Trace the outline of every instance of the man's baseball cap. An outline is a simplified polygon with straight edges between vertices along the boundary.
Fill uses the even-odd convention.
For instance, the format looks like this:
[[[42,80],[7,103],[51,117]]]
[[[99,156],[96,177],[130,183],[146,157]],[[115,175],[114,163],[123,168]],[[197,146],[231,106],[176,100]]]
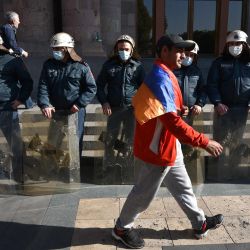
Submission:
[[[183,40],[183,38],[181,36],[173,34],[168,34],[170,35],[164,35],[157,41],[156,50],[157,54],[159,55],[163,46],[171,46],[177,48],[184,48],[190,50],[191,50],[195,47],[195,43],[189,41]]]

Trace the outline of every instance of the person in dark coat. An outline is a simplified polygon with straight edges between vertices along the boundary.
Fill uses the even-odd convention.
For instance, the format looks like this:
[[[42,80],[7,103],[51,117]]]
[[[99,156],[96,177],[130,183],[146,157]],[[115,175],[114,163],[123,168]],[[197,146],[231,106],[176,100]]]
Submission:
[[[247,34],[240,30],[235,30],[228,34],[222,55],[213,61],[208,73],[207,84],[207,91],[209,99],[214,106],[213,137],[221,143],[226,149],[227,155],[223,154],[219,159],[217,176],[214,176],[214,179],[221,180],[228,180],[236,177],[237,169],[240,159],[248,150],[248,146],[243,144],[243,136],[246,125],[250,103],[250,50],[247,41]]]
[[[113,55],[105,62],[97,79],[97,97],[102,106],[103,114],[108,117],[107,126],[107,132],[104,139],[105,143],[104,170],[105,168],[114,166],[117,162],[115,155],[115,149],[125,157],[132,154],[132,148],[135,122],[131,100],[144,79],[145,73],[144,69],[135,50],[135,43],[132,37],[128,35],[122,35],[116,40],[113,51]],[[120,139],[118,139],[121,129],[122,130]]]
[[[29,98],[33,88],[33,81],[23,61],[20,57],[15,57],[9,54],[9,51],[7,50],[0,49],[0,116],[0,128],[6,139],[9,146],[10,151],[9,156],[12,160],[12,169],[11,173],[15,181],[19,183],[23,183],[22,162],[23,145],[22,141],[19,123],[19,118],[18,114],[17,109],[20,105],[25,103],[28,98]],[[0,39],[0,45],[2,45],[2,41]]]
[[[53,58],[49,59],[44,63],[40,77],[38,89],[38,95],[37,97],[38,105],[45,117],[49,119],[57,117],[56,111],[62,111],[66,116],[71,114],[78,113],[78,127],[79,149],[79,153],[81,157],[83,145],[84,123],[86,111],[86,107],[93,99],[96,93],[96,85],[95,80],[88,64],[83,61],[81,57],[77,55],[74,49],[74,40],[71,35],[63,32],[55,34],[52,38],[50,46],[51,46],[53,54]],[[61,140],[55,144],[59,145],[61,144]]]

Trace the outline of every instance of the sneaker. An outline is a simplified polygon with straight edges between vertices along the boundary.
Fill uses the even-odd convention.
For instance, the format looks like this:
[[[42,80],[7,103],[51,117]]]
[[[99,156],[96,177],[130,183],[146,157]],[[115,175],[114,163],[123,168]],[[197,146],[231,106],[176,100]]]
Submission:
[[[112,232],[112,236],[117,240],[122,242],[123,244],[129,248],[134,249],[140,249],[144,247],[145,246],[145,242],[133,228],[130,229],[120,230],[115,227]]]
[[[201,229],[197,230],[195,230],[195,236],[197,239],[201,239],[205,237],[206,237],[207,234],[209,230],[212,230],[217,228],[222,225],[223,219],[223,215],[221,214],[220,214],[210,217],[206,216],[205,215],[206,219],[203,224]]]

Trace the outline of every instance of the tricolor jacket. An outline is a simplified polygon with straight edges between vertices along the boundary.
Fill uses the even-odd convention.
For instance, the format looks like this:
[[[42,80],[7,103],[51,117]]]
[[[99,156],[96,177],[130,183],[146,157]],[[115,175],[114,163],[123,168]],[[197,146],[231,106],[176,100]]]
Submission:
[[[196,147],[206,147],[209,140],[205,135],[196,131],[190,126],[184,122],[178,114],[181,111],[183,103],[180,87],[176,78],[170,69],[159,60],[156,60],[154,64],[153,68],[142,84],[137,93],[134,97],[132,102],[135,110],[135,116],[137,121],[135,133],[134,148],[134,152],[135,156],[146,162],[156,165],[163,166],[173,166],[176,158],[176,138],[182,143],[189,144]]]

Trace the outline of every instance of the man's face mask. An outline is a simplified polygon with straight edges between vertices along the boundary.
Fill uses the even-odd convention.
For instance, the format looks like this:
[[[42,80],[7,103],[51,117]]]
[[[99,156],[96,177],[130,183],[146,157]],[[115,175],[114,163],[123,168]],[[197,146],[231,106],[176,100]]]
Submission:
[[[131,56],[129,51],[123,50],[119,50],[118,53],[119,56],[122,61],[127,61]]]
[[[63,60],[65,56],[65,52],[61,51],[57,51],[53,50],[53,58],[59,61]]]
[[[181,62],[183,66],[190,66],[192,64],[193,60],[193,58],[191,57],[186,57],[181,61],[183,62]]]
[[[229,52],[232,56],[236,57],[240,55],[242,51],[243,47],[242,43],[241,45],[235,46],[229,46]]]

